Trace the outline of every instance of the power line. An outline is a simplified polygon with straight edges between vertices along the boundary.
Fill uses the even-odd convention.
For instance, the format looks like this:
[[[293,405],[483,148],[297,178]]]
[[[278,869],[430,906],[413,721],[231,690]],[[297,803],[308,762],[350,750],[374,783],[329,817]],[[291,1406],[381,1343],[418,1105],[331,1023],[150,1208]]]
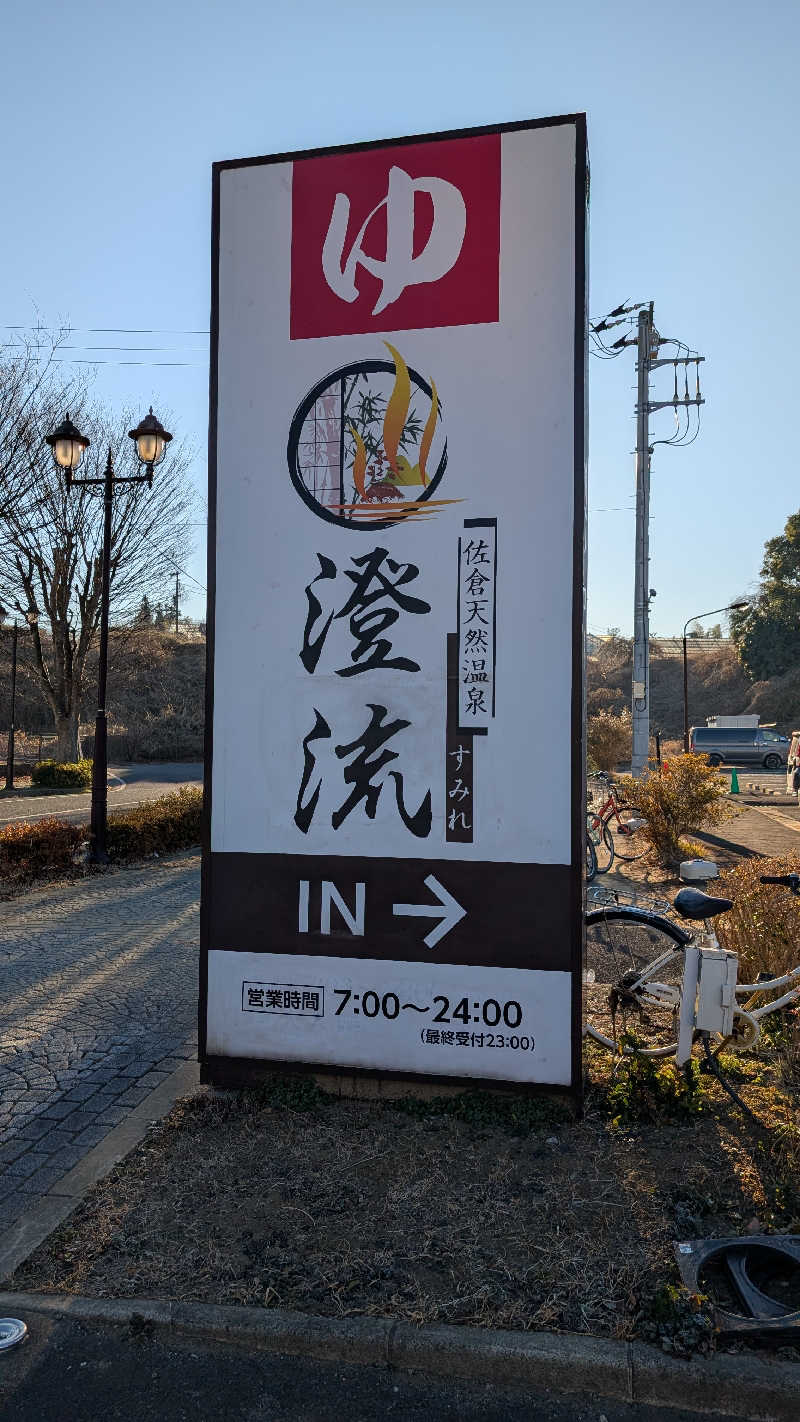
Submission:
[[[193,329],[189,330],[161,328],[77,328],[68,324],[57,328],[65,334],[134,334],[157,335],[209,335],[208,329]],[[39,332],[48,331],[48,327],[42,324],[34,325],[22,325],[0,324],[0,330],[31,331]]]
[[[51,364],[74,364],[90,366],[102,365],[152,367],[173,367],[207,369],[207,363],[203,362],[168,361],[138,361],[130,360],[120,361],[100,359],[63,358],[53,357]]]

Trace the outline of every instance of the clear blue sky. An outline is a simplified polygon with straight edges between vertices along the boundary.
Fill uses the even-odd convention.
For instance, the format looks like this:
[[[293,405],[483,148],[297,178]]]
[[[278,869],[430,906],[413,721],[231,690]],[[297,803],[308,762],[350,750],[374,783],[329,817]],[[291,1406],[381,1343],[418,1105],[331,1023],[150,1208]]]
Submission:
[[[677,0],[669,6],[566,0],[558,6],[527,0],[406,0],[402,5],[286,0],[140,0],[136,5],[30,0],[5,11],[0,109],[3,137],[3,219],[0,225],[0,325],[69,319],[78,344],[164,346],[153,352],[74,351],[75,358],[187,362],[177,366],[98,365],[97,390],[113,407],[152,405],[196,445],[195,480],[204,490],[207,407],[207,338],[209,302],[210,164],[219,159],[585,110],[588,116],[592,187],[590,242],[591,311],[597,317],[622,300],[655,300],[656,326],[703,352],[706,405],[699,439],[688,449],[655,449],[651,537],[654,632],[674,634],[689,615],[723,604],[754,586],[764,543],[800,505],[794,446],[798,317],[796,145],[800,8],[795,1]],[[634,363],[632,351],[613,363],[590,362],[589,628],[632,624]],[[88,335],[92,327],[144,328],[166,333],[155,336]],[[201,528],[189,573],[204,582]],[[188,612],[202,616],[202,593],[189,582]],[[665,414],[655,436],[671,434],[671,415]]]

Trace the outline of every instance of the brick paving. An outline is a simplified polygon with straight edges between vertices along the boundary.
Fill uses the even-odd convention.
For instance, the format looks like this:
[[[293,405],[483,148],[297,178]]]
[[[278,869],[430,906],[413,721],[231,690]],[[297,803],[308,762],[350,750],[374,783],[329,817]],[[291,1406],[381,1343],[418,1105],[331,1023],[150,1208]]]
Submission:
[[[9,1226],[185,1060],[195,1059],[199,930],[199,855],[191,852],[135,869],[117,869],[81,882],[37,890],[0,906],[0,1233]]]

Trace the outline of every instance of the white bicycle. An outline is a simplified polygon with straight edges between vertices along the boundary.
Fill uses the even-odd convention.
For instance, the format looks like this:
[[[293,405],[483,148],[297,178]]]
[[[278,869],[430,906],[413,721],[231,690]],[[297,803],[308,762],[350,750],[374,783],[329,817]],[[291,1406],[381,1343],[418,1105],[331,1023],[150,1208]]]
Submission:
[[[800,998],[800,965],[780,977],[762,976],[757,983],[736,982],[737,955],[719,948],[712,920],[734,906],[729,899],[711,896],[695,888],[684,888],[677,894],[672,907],[682,919],[703,923],[703,929],[696,936],[676,922],[652,910],[613,902],[587,911],[584,971],[584,1034],[617,1056],[675,1057],[679,1065],[687,1061],[698,1036],[715,1043],[715,1055],[729,1044],[735,1049],[754,1047],[760,1036],[760,1020]],[[800,898],[800,873],[762,877],[761,882],[783,885]]]

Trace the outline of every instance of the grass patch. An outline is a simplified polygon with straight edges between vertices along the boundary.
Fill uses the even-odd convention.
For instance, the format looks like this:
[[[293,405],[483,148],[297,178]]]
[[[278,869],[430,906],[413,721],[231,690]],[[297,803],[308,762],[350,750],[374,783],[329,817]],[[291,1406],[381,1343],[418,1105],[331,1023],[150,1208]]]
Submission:
[[[671,1061],[632,1055],[621,1060],[607,1092],[606,1108],[614,1126],[618,1128],[634,1123],[684,1122],[695,1118],[703,1111],[705,1104],[704,1084],[698,1060],[692,1059],[681,1069]],[[620,1046],[635,1048],[639,1042],[634,1034],[628,1033],[620,1036]]]
[[[410,1096],[386,1102],[388,1109],[403,1112],[420,1120],[443,1117],[461,1121],[472,1127],[499,1129],[516,1136],[526,1136],[533,1131],[558,1127],[574,1119],[574,1113],[562,1102],[543,1096],[504,1095],[486,1091],[476,1090],[453,1096],[445,1096],[424,1100]]]
[[[684,1285],[663,1284],[645,1303],[638,1320],[641,1336],[661,1347],[664,1352],[686,1358],[698,1353],[706,1354],[713,1350],[716,1340],[716,1330],[711,1302],[706,1294],[690,1292]]]

